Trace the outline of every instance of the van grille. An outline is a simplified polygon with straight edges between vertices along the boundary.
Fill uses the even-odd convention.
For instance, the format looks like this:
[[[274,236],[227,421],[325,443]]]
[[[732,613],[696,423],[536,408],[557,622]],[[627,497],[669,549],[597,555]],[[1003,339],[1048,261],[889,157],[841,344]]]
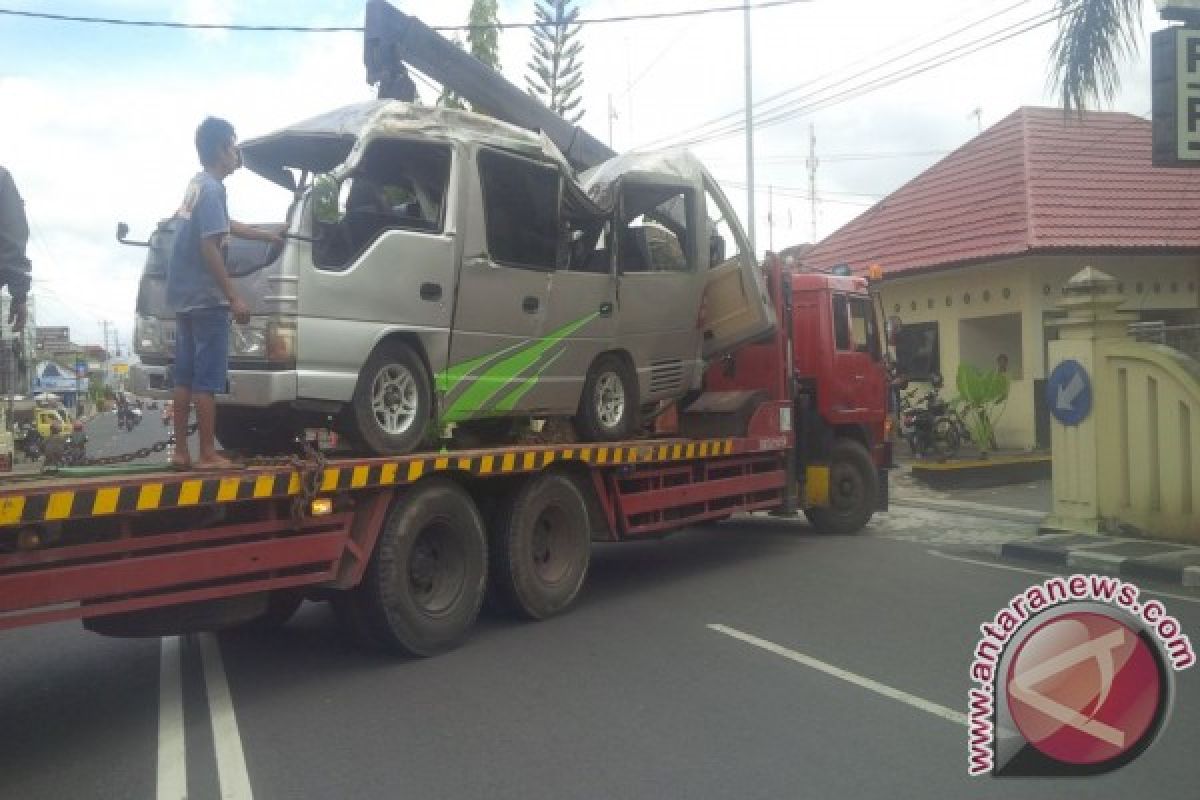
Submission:
[[[684,371],[684,366],[682,360],[673,360],[652,363],[651,368],[650,392],[656,394],[676,391],[682,386]]]

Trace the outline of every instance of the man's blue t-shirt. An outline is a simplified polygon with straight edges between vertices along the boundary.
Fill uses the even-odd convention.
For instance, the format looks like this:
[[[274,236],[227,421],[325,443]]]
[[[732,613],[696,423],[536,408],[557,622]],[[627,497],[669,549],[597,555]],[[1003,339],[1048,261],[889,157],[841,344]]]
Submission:
[[[214,235],[227,236],[230,230],[225,189],[222,183],[207,172],[201,171],[189,183],[182,205],[176,215],[176,236],[167,272],[166,298],[169,306],[175,313],[201,308],[226,307],[228,302],[203,260],[200,246],[202,238]]]

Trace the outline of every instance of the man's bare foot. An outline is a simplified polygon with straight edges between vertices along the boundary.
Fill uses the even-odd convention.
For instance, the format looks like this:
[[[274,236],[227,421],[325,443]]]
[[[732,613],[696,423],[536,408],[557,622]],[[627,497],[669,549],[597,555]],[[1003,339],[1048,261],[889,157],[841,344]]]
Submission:
[[[171,458],[169,463],[171,468],[177,470],[187,470],[192,468],[191,456],[175,454]]]
[[[240,468],[240,465],[235,462],[223,457],[215,455],[207,458],[202,458],[193,463],[193,468],[201,470],[215,470]]]

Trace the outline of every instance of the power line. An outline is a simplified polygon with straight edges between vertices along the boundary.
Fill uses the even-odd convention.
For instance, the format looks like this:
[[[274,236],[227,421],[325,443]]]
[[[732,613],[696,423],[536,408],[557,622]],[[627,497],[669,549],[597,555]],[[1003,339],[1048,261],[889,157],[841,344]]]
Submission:
[[[924,60],[824,97],[817,96],[851,80],[841,81],[808,94],[775,109],[765,111],[756,124],[765,127],[851,100],[955,61],[1053,22],[1071,11],[1067,10],[1042,12],[1001,30],[995,31]],[[689,147],[737,135],[744,129],[741,123],[733,122],[710,132],[671,142],[670,147]]]
[[[0,15],[55,21],[153,28],[250,32],[341,33],[347,32],[362,33],[362,26],[320,26],[195,23],[103,17],[78,16],[0,8]],[[670,19],[746,10],[745,5],[735,5],[676,11],[576,19],[571,25],[583,25]],[[489,29],[534,29],[542,25],[536,22],[498,23],[493,24],[429,26],[436,31],[467,31]],[[814,0],[765,0],[749,6],[751,11],[814,2]]]
[[[819,89],[797,98],[801,100],[854,79],[878,70],[986,23],[1028,3],[1030,0],[1020,0],[1015,3],[944,34],[940,34],[936,39],[927,40],[913,48],[846,77],[838,80],[824,89]],[[764,98],[755,104],[756,109],[761,109],[763,113],[768,113],[770,105],[788,96],[832,78],[843,72],[867,61],[869,58],[860,58],[840,68],[833,70]],[[743,111],[739,109],[718,116],[693,127],[693,131],[716,126],[720,127],[732,120],[736,121]],[[678,136],[666,136],[642,146],[646,148],[654,148],[667,141],[678,138]],[[784,107],[786,102],[779,106]]]

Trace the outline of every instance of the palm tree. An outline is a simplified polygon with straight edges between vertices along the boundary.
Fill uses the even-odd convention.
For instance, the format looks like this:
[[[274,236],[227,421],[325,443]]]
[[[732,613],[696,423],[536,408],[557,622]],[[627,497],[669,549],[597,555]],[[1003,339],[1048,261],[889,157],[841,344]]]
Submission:
[[[1063,110],[1081,112],[1091,103],[1111,100],[1119,87],[1119,65],[1122,60],[1137,52],[1141,26],[1142,0],[1055,0],[1057,8],[1064,15],[1060,18],[1058,35],[1052,49],[1051,84],[1060,96]]]

